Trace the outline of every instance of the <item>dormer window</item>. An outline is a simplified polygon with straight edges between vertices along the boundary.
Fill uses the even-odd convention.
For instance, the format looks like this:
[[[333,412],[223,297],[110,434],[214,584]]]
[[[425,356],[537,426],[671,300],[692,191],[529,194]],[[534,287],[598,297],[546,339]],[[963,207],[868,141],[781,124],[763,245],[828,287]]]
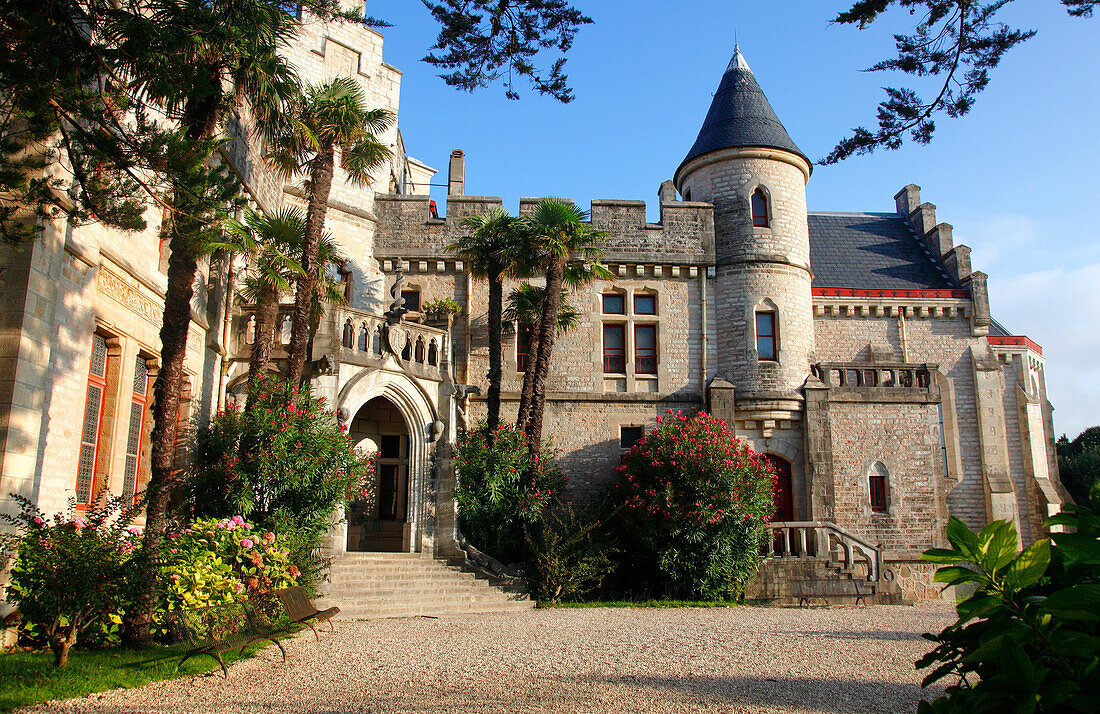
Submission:
[[[751,208],[752,212],[753,226],[767,228],[770,224],[770,217],[768,197],[762,188],[757,187],[754,191],[751,197]]]

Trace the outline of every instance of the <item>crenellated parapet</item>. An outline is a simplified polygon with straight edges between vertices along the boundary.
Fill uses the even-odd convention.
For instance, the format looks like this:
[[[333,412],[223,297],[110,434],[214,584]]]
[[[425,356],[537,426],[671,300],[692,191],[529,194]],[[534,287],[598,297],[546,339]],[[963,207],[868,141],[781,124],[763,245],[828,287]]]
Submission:
[[[971,271],[971,249],[964,245],[954,245],[952,224],[936,221],[936,205],[926,202],[921,203],[920,187],[910,183],[895,195],[897,212],[906,217],[911,226],[935,260],[939,261],[958,285],[969,290],[973,306],[971,313],[973,335],[980,336],[988,334],[991,319],[987,287],[987,275],[979,271]]]
[[[593,228],[607,232],[604,262],[614,263],[687,266],[712,265],[714,261],[713,226],[713,207],[707,203],[661,200],[661,222],[653,223],[646,221],[646,205],[645,201],[597,199],[592,201],[590,222]],[[428,196],[378,194],[375,199],[377,222],[374,253],[376,258],[436,259],[447,254],[446,247],[468,230],[461,224],[466,217],[484,214],[494,207],[502,207],[502,198],[496,197],[451,195],[447,198],[444,217],[435,217]],[[520,215],[530,215],[540,199],[523,197],[520,202]]]

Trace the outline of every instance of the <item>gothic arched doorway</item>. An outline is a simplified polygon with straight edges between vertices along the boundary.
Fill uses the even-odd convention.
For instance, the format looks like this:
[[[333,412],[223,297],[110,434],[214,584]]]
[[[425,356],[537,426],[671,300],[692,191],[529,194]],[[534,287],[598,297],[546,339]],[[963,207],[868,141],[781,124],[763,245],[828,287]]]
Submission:
[[[396,406],[385,397],[375,397],[361,407],[349,426],[349,434],[361,450],[379,452],[374,481],[366,485],[363,497],[349,505],[347,551],[372,551],[401,552],[410,550],[409,491],[410,453],[410,432],[403,416]]]

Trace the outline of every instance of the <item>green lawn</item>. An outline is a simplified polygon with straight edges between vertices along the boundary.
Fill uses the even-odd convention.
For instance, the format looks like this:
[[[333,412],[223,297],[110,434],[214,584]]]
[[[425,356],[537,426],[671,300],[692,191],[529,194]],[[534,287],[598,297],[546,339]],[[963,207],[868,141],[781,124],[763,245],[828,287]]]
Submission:
[[[188,660],[178,671],[176,667],[186,648],[156,647],[139,650],[124,648],[90,651],[72,650],[67,667],[59,669],[54,666],[52,653],[47,650],[35,652],[14,652],[0,655],[0,712],[53,700],[67,699],[119,688],[135,688],[150,682],[206,672],[214,668],[219,670],[217,676],[222,676],[216,661],[212,657],[202,656]],[[236,650],[222,655],[227,665],[249,656],[264,644],[253,644],[243,650]]]
[[[540,607],[563,608],[696,608],[735,607],[739,604],[726,601],[701,601],[679,600],[644,600],[638,601],[616,600],[614,601],[599,601],[563,602],[551,605],[540,605]]]

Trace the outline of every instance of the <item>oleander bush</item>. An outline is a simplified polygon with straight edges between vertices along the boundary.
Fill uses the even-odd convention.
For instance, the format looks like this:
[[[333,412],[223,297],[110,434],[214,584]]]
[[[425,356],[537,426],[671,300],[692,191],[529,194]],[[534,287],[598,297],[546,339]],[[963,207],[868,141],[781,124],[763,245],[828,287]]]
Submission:
[[[73,645],[102,643],[117,635],[121,613],[128,603],[132,574],[131,560],[138,545],[137,534],[129,529],[135,509],[133,498],[100,498],[91,506],[78,510],[73,500],[67,512],[48,517],[27,498],[11,494],[22,508],[16,516],[2,515],[3,519],[14,528],[14,532],[0,536],[4,559],[14,556],[6,597],[21,613],[25,635],[43,639],[53,653],[56,666],[65,666]]]
[[[303,585],[313,586],[326,564],[317,554],[323,538],[329,529],[335,512],[373,481],[375,454],[360,454],[324,399],[313,395],[308,385],[300,388],[274,376],[262,375],[250,385],[250,409],[231,408],[216,415],[209,427],[198,432],[195,472],[190,481],[189,504],[193,518],[230,518],[235,515],[243,517],[260,529],[279,533],[293,563],[302,570]]]
[[[624,457],[610,495],[610,506],[617,511],[612,527],[622,545],[614,587],[628,598],[648,597],[701,600],[734,600],[741,596],[745,582],[756,573],[768,521],[775,510],[773,492],[776,475],[768,461],[735,437],[724,421],[703,412],[693,416],[671,410],[657,420],[656,427],[635,443]]]
[[[935,580],[948,586],[965,585],[977,590],[957,604],[958,621],[936,635],[924,635],[938,646],[916,664],[918,668],[933,668],[923,681],[923,687],[948,678],[949,683],[943,696],[920,704],[921,714],[996,712],[1095,712],[1100,706],[1100,482],[1092,486],[1087,505],[1066,504],[1064,512],[1048,520],[1046,527],[1061,526],[1067,530],[1039,540],[1017,555],[1017,532],[1012,521],[995,521],[976,533],[952,517],[945,532],[952,548],[926,550],[921,559],[946,565],[937,571]]]
[[[503,563],[517,563],[525,560],[527,554],[526,531],[562,491],[564,480],[548,449],[542,455],[533,457],[529,454],[527,438],[521,430],[509,425],[497,426],[490,443],[487,437],[485,423],[481,422],[476,428],[462,435],[457,442],[454,453],[457,475],[455,498],[458,508],[459,528],[470,543]],[[535,487],[530,488],[532,474]]]

